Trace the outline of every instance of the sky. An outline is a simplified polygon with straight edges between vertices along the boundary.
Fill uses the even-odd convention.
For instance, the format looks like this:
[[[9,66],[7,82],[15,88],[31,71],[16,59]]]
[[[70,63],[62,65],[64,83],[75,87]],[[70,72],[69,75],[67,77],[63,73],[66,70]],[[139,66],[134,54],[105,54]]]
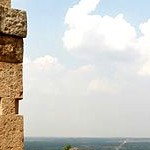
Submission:
[[[150,91],[150,46],[149,42],[150,36],[150,13],[149,11],[150,1],[144,0],[79,0],[47,0],[43,1],[39,0],[12,0],[12,7],[26,10],[28,15],[28,35],[25,40],[24,49],[24,98],[20,103],[20,114],[24,114],[25,136],[60,137],[150,137]]]

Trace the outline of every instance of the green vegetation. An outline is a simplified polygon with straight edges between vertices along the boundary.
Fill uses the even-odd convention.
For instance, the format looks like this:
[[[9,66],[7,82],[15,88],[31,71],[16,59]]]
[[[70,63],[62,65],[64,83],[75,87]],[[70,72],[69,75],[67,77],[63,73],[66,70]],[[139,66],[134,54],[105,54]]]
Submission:
[[[68,144],[69,145],[65,145],[63,149],[64,150],[70,150],[72,146]]]

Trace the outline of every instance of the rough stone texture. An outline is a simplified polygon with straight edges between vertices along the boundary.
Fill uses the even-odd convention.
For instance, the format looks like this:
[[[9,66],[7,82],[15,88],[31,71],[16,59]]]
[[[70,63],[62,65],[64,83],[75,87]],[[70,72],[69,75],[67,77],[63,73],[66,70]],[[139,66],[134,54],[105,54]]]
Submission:
[[[23,88],[22,73],[23,51],[23,38],[26,37],[27,31],[27,16],[25,11],[23,11],[15,9],[11,9],[11,0],[0,0],[0,150],[22,150],[24,149],[24,145],[23,122],[23,116],[17,115],[18,114],[19,104],[19,100],[23,98]]]
[[[11,7],[11,0],[0,0],[0,5],[1,5],[5,7]]]
[[[24,149],[24,145],[23,143],[24,139],[23,134],[23,117],[19,115],[7,115],[5,116],[0,116],[0,150],[22,150]]]
[[[27,17],[26,12],[21,10],[8,8],[0,6],[0,33],[8,35],[11,35],[21,37],[23,38],[26,37],[27,31]]]
[[[18,63],[24,62],[23,61],[23,40],[24,39],[20,38],[9,36],[0,35],[0,61],[3,62]]]
[[[18,99],[22,99],[23,94],[23,90],[22,75],[22,64],[16,63],[18,64],[12,63],[10,63],[0,62],[0,85],[1,83],[0,88],[0,96],[1,98],[10,97],[20,100]]]
[[[7,98],[9,97],[5,98],[0,98],[0,115],[7,115],[14,114],[18,114],[18,107],[19,101],[13,98]]]

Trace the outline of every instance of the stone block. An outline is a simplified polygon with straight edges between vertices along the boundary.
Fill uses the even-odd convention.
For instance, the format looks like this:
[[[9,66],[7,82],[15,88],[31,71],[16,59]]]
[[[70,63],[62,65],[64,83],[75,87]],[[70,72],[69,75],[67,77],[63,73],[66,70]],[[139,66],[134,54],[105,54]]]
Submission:
[[[1,5],[5,7],[11,7],[11,0],[1,0],[0,2],[0,6]]]
[[[0,115],[7,115],[14,114],[18,114],[18,109],[19,101],[13,98],[5,97],[7,98],[0,98]]]
[[[24,140],[23,133],[23,117],[19,115],[7,115],[5,116],[0,116],[0,150],[23,150],[24,148],[24,143],[23,145]]]
[[[21,38],[10,36],[5,36],[0,35],[0,62],[6,62],[15,63],[19,63],[23,62],[23,39]]]
[[[6,7],[0,6],[0,33],[3,34],[15,36],[22,37],[22,38],[26,37],[27,31],[27,17],[26,12],[21,10],[8,8]]]
[[[0,97],[2,98],[9,97],[14,98],[20,100],[18,99],[22,99],[23,95],[23,91],[22,70],[22,64],[20,63],[10,63],[0,62]]]

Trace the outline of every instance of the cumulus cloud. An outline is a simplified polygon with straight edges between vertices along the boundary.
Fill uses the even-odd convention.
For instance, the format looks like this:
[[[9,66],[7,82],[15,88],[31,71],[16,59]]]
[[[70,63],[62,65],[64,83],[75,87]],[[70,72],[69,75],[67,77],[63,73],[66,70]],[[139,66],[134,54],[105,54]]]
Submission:
[[[84,57],[92,59],[97,59],[97,61],[101,61],[101,59],[105,59],[110,58],[110,60],[106,60],[111,63],[116,63],[117,59],[115,61],[112,61],[111,57],[113,58],[114,55],[118,56],[124,61],[123,57],[130,58],[132,54],[132,61],[131,65],[135,66],[135,60],[138,66],[136,71],[138,75],[150,75],[150,65],[149,61],[150,57],[150,48],[149,44],[150,30],[150,20],[144,23],[140,24],[139,28],[142,34],[138,37],[136,30],[129,22],[125,20],[123,14],[118,14],[117,16],[113,17],[107,15],[103,16],[99,15],[96,15],[92,13],[96,8],[96,7],[100,2],[100,0],[81,0],[79,3],[68,9],[65,18],[65,23],[67,28],[64,34],[63,39],[64,45],[67,50],[73,54],[78,55],[76,56]],[[117,65],[121,62],[119,61],[116,65]],[[100,57],[103,56],[103,58]]]
[[[65,33],[63,39],[65,47],[70,51],[89,49],[92,51],[114,50],[125,50],[129,47],[130,47],[136,36],[136,34],[135,30],[124,18],[122,14],[120,14],[115,17],[95,15],[90,14],[96,7],[98,5],[100,1],[96,0],[95,1],[87,0],[82,0],[79,2],[80,3],[69,9],[66,15],[65,20],[65,24],[66,24],[68,28]]]
[[[150,60],[149,62],[150,58],[150,46],[149,42],[150,34],[150,18],[148,21],[141,24],[140,25],[139,27],[142,34],[137,40],[137,49],[139,50],[141,57],[141,63],[140,67],[139,72],[140,75],[144,75],[145,76],[150,75]]]
[[[34,60],[33,63],[38,67],[42,69],[50,69],[57,66],[60,66],[59,62],[58,64],[58,59],[54,57],[47,55],[43,57],[40,57]]]

